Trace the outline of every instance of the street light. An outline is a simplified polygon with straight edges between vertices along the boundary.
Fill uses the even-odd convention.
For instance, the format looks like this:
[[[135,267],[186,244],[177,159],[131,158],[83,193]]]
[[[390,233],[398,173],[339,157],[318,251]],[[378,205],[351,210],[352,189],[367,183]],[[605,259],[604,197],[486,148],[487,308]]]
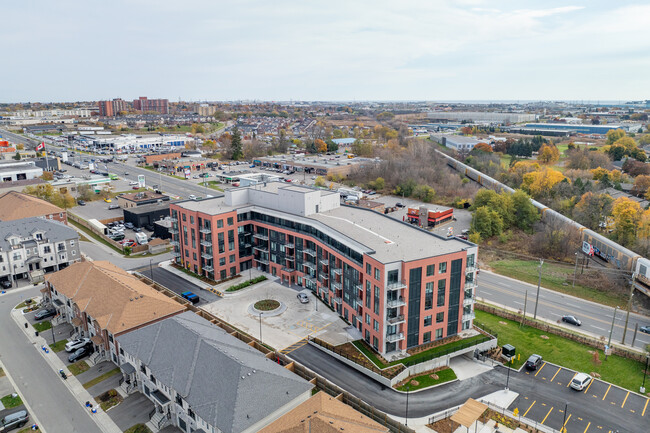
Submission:
[[[577,271],[577,264],[578,258],[578,254],[576,251],[575,256],[575,261],[574,274],[572,286],[573,290],[575,287],[575,283]]]
[[[405,421],[405,425],[408,426],[408,413],[409,395],[409,391],[410,387],[408,384],[406,387],[407,392],[406,395],[407,396],[406,401],[406,408]]]
[[[567,417],[568,402],[565,402],[564,418],[562,427],[561,428],[560,432],[562,433],[566,433],[566,428],[565,426],[567,421],[566,417]]]
[[[259,321],[260,331],[259,329],[260,337],[260,343],[262,343],[262,312],[260,312],[259,315]]]
[[[152,266],[152,260],[154,259],[150,259],[150,274],[152,282],[154,285],[155,286],[154,276]]]
[[[540,259],[540,263],[538,267],[539,274],[536,298],[534,313],[534,319],[536,319],[538,304],[540,290],[541,282],[541,274],[543,263],[543,259]]]
[[[507,391],[509,388],[509,377],[510,367],[508,366],[506,366],[507,370],[507,380],[505,390]]]
[[[620,307],[616,306],[614,312],[612,321],[609,333],[608,343],[606,348],[605,355],[605,360],[607,360],[609,350],[608,352],[609,347],[611,347],[611,341],[613,330],[616,315],[617,309]]]
[[[647,354],[646,355],[646,365],[644,370],[644,374],[642,386],[640,390],[640,393],[645,394],[645,382],[647,373],[650,363],[650,353],[649,353]]]

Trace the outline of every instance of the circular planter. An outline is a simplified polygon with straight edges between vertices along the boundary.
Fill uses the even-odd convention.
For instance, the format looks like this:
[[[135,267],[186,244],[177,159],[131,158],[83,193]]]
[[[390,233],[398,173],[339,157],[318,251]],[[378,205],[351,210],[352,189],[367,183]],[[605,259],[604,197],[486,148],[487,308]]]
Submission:
[[[287,308],[285,304],[279,301],[275,300],[265,299],[266,300],[261,300],[249,305],[248,312],[256,316],[269,317],[276,316],[282,314]]]

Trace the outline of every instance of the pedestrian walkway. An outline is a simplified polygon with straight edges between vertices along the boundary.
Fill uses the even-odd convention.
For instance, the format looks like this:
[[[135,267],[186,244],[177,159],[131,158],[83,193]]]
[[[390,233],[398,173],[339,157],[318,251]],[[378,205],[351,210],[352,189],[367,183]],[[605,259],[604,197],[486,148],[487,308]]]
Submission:
[[[269,275],[256,269],[247,270],[240,273],[240,278],[233,279],[222,283],[212,284],[195,277],[172,266],[172,260],[159,262],[158,266],[187,280],[194,284],[220,296],[226,295],[226,291],[230,286],[239,284],[262,275],[267,276]]]

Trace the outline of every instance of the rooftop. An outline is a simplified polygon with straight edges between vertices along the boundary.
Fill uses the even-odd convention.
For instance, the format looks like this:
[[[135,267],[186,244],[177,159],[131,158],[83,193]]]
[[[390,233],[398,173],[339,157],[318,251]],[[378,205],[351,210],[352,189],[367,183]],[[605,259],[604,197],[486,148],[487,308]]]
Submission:
[[[43,238],[53,242],[59,242],[71,239],[78,239],[78,235],[75,230],[58,221],[51,220],[47,220],[37,217],[30,217],[18,220],[4,221],[0,223],[0,250],[7,251],[11,249],[11,244],[6,240],[11,236],[17,236],[21,238],[32,238],[35,233],[43,233]]]
[[[143,362],[151,371],[154,377],[163,384],[179,393],[199,417],[225,433],[242,432],[311,390],[312,385],[210,322],[191,312],[186,312],[128,333],[117,338],[120,345],[125,351]],[[205,374],[211,371],[216,374]]]
[[[120,194],[122,195],[118,196],[126,200],[137,202],[142,201],[157,200],[161,199],[162,200],[169,200],[168,196],[163,194],[159,194],[154,192],[148,191],[140,191],[142,192]]]
[[[98,322],[101,328],[106,329],[112,333],[117,334],[185,310],[185,307],[147,285],[120,268],[107,261],[86,261],[73,264],[65,269],[46,276],[46,281],[53,285],[57,290],[75,302],[81,311],[85,312]]]
[[[16,220],[29,217],[42,216],[64,212],[64,210],[42,199],[19,192],[14,191],[10,191],[0,195],[0,221]]]

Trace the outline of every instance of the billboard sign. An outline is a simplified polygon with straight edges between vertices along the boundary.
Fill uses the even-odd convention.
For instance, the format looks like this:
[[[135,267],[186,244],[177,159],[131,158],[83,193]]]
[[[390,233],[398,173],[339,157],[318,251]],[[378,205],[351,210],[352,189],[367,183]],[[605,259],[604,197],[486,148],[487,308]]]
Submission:
[[[141,188],[145,188],[145,175],[138,175],[138,186]]]

